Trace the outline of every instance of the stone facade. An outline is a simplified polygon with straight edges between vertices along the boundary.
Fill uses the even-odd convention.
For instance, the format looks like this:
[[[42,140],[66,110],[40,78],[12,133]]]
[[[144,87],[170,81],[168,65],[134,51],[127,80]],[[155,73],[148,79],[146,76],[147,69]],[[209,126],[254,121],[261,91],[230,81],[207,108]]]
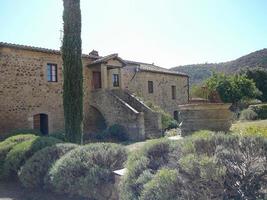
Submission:
[[[189,94],[188,87],[188,76],[182,74],[178,75],[175,73],[164,73],[164,72],[141,69],[140,70],[139,65],[133,64],[135,65],[131,64],[126,66],[123,70],[123,76],[125,87],[126,89],[140,97],[146,101],[149,101],[160,107],[166,112],[173,116],[175,111],[178,111],[178,105],[184,104],[188,103]],[[153,81],[153,93],[148,93],[148,81]],[[172,86],[175,86],[175,98],[172,97]],[[157,68],[156,66],[152,65],[152,67]]]
[[[90,55],[82,55],[84,80],[84,132],[88,133],[93,130],[94,122],[104,119],[108,126],[117,123],[124,125],[134,140],[141,140],[148,136],[145,132],[151,130],[155,131],[155,133],[161,129],[160,122],[160,116],[156,113],[148,108],[132,96],[125,99],[125,95],[138,94],[146,100],[152,101],[171,114],[177,109],[179,104],[187,103],[188,99],[188,93],[187,76],[177,74],[146,71],[136,73],[136,69],[130,64],[124,61],[114,54],[105,57]],[[47,116],[49,133],[59,131],[64,129],[64,120],[62,96],[62,87],[63,83],[61,55],[59,51],[4,43],[0,43],[0,136],[16,129],[30,129],[34,128],[37,115],[43,115]],[[55,64],[57,67],[57,82],[51,82],[47,81],[47,63]],[[147,94],[147,81],[150,80],[154,82],[154,94]],[[97,73],[101,74],[101,78],[99,82],[100,88],[95,88],[96,80],[92,73]],[[176,99],[171,99],[171,86],[176,85],[177,93]],[[114,75],[117,75],[119,83],[114,86]],[[118,94],[114,91],[123,91]],[[126,93],[121,96],[119,94]]]

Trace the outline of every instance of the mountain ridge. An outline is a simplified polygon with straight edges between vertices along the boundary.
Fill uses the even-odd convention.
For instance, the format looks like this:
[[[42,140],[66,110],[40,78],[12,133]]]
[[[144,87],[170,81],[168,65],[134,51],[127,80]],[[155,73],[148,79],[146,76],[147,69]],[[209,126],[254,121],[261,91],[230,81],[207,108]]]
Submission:
[[[171,70],[182,72],[188,74],[190,77],[190,84],[200,84],[207,78],[211,76],[213,71],[222,72],[227,74],[238,73],[243,70],[247,68],[255,68],[259,67],[263,68],[267,70],[267,48],[265,48],[240,57],[234,60],[225,62],[215,63],[194,64],[184,65],[179,66],[171,68]]]

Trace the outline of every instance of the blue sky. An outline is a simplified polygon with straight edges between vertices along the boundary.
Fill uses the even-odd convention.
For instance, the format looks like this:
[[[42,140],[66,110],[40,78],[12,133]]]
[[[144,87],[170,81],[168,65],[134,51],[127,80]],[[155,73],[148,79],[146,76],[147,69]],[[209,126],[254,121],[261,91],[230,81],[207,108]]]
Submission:
[[[82,20],[82,31],[83,53],[88,53],[93,49],[98,50],[101,56],[117,52],[122,58],[153,63],[167,68],[179,65],[196,63],[229,61],[259,49],[267,48],[267,0],[262,0],[81,0]],[[61,0],[0,0],[0,41],[58,49],[60,48],[60,30],[62,30],[62,20],[63,4]]]

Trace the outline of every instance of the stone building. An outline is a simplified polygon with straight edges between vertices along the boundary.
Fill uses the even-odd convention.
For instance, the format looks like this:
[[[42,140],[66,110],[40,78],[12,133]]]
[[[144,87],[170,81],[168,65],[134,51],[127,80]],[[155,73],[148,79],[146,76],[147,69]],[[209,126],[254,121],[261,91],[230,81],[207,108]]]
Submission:
[[[151,101],[176,118],[178,115],[178,105],[184,104],[188,102],[188,76],[184,74],[175,72],[151,64],[122,60],[117,54],[113,54],[103,57],[99,56],[97,51],[93,51],[87,55],[82,55],[84,81],[84,133],[87,134],[97,131],[105,126],[109,126],[113,124],[120,124],[124,126],[132,140],[141,140],[147,137],[153,137],[161,134],[161,115],[151,109],[142,101],[135,96],[139,96],[145,101]],[[0,43],[0,134],[4,134],[16,129],[39,129],[43,134],[47,134],[64,129],[64,120],[62,94],[63,77],[62,74],[62,61],[60,51],[42,48],[5,43]]]

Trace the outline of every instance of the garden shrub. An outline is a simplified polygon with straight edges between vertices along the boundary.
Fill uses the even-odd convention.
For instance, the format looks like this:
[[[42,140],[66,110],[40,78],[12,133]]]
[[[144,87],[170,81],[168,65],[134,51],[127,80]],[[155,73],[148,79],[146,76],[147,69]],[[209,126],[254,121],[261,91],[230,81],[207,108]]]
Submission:
[[[258,117],[257,113],[251,109],[249,108],[247,109],[245,109],[241,111],[239,119],[242,121],[247,120],[256,120]]]
[[[124,127],[118,124],[115,124],[113,125],[108,128],[108,132],[111,138],[115,139],[119,141],[125,141],[129,139],[129,138]]]
[[[62,131],[53,132],[47,136],[52,137],[53,137],[62,141],[65,141],[66,143],[66,135],[64,130],[60,130]]]
[[[138,151],[130,155],[127,162],[126,167],[128,170],[128,172],[121,182],[120,191],[121,189],[121,198],[124,200],[129,199],[133,200],[138,199],[141,194],[140,192],[142,191],[145,184],[156,174],[157,170],[167,165],[170,150],[171,146],[171,142],[166,139],[160,139],[158,140],[154,140],[150,142],[145,146]]]
[[[63,142],[59,140],[54,138],[48,137],[36,137],[35,139],[31,140],[25,141],[14,146],[9,152],[6,157],[5,162],[3,167],[3,171],[4,177],[15,176],[16,176],[21,166],[23,166],[27,159],[28,159],[36,152],[48,146],[50,146]]]
[[[75,149],[66,154],[57,161],[53,166],[49,172],[48,176],[48,180],[51,185],[53,190],[58,193],[63,193],[68,194],[71,196],[80,196],[93,199],[109,199],[112,193],[113,189],[112,171],[123,168],[123,163],[126,161],[127,155],[126,151],[121,145],[109,143],[95,143],[93,144],[89,144]]]
[[[180,141],[167,142],[163,141],[154,144],[149,144],[138,152],[134,153],[128,158],[127,165],[128,170],[120,185],[120,194],[122,200],[127,200],[154,199],[158,200],[173,199],[257,199],[263,199],[267,197],[263,195],[267,190],[266,178],[267,162],[266,158],[267,154],[267,139],[262,137],[251,137],[228,134],[209,132],[211,131],[201,131]],[[155,149],[162,149],[157,151]]]
[[[257,119],[267,119],[267,104],[256,104],[258,105],[253,105],[249,106],[249,109],[253,110],[257,115]]]
[[[178,128],[178,124],[176,120],[168,113],[163,110],[163,109],[158,106],[156,106],[153,102],[149,101],[146,101],[145,104],[153,110],[160,113],[161,115],[161,119],[162,129],[165,130],[176,128]]]
[[[3,166],[7,155],[12,148],[19,143],[26,141],[35,139],[37,136],[30,134],[25,134],[21,135],[18,135],[10,137],[5,140],[1,142],[0,143],[0,177],[3,171]]]
[[[71,150],[77,147],[78,147],[78,145],[69,143],[64,143],[62,144],[57,144],[52,146],[46,147],[37,152],[29,159],[26,162],[21,169],[19,173],[19,179],[23,186],[30,189],[35,188],[44,188],[44,181],[49,170],[55,162],[65,154]]]
[[[38,136],[42,134],[41,133],[40,130],[32,129],[15,129],[11,131],[0,135],[0,141],[2,141],[10,137],[20,135],[25,135],[27,134],[34,135]]]
[[[223,187],[225,172],[225,168],[219,164],[214,156],[210,156],[202,155],[198,156],[194,154],[189,154],[179,159],[179,167],[178,167],[181,178],[184,181],[182,187],[182,199],[222,199],[224,189]]]
[[[178,193],[177,189],[179,184],[178,178],[178,174],[176,170],[162,169],[157,172],[152,180],[148,182],[144,185],[144,188],[141,194],[140,200],[160,200],[162,199],[167,200],[178,199],[179,194],[176,193]]]
[[[267,189],[266,185],[267,155],[267,139],[260,137],[241,137],[238,145],[233,146],[225,145],[223,142],[217,149],[216,156],[223,167],[224,166],[226,169],[226,176],[224,186],[225,192],[224,199],[264,199],[267,197],[266,194]]]

